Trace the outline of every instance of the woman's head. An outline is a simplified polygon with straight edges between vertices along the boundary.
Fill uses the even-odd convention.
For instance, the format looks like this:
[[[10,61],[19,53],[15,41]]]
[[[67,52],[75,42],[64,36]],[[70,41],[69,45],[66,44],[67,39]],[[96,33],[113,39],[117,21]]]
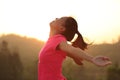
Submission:
[[[50,23],[51,29],[53,28],[54,30],[55,32],[55,30],[59,33],[65,36],[68,42],[69,41],[71,41],[74,37],[76,33],[78,36],[76,40],[72,43],[73,46],[78,47],[84,50],[87,46],[87,45],[84,41],[82,36],[79,32],[78,29],[78,25],[76,20],[72,17],[63,17],[59,18],[58,20],[58,18]]]
[[[77,31],[77,23],[75,19],[71,17],[60,17],[62,18],[57,18],[53,21],[50,23],[50,28],[52,31],[53,32],[61,33],[62,34],[66,37],[68,41],[71,41],[72,40],[74,36]],[[69,36],[69,34],[70,34],[70,35]]]
[[[54,33],[54,34],[58,34],[58,33],[62,34],[65,30],[65,27],[63,26],[67,18],[68,17],[60,17],[62,18],[57,18],[50,23],[50,31]]]

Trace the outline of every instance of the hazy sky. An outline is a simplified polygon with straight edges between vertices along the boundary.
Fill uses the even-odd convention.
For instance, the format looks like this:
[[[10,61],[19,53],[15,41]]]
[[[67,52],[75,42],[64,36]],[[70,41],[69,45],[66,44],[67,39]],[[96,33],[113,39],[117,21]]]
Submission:
[[[77,21],[79,26],[79,30],[83,36],[89,40],[90,41],[94,41],[95,43],[99,43],[104,42],[108,43],[119,38],[117,37],[120,36],[120,0],[0,0],[0,34],[7,34],[12,33],[35,38],[45,40],[48,38],[49,32],[49,22],[54,19],[57,18],[64,16],[71,16],[75,17]]]

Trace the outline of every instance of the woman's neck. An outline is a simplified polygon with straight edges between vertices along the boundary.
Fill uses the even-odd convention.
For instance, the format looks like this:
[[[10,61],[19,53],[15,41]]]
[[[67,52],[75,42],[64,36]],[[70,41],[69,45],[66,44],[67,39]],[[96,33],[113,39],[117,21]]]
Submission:
[[[60,34],[58,33],[54,31],[55,32],[51,31],[50,32],[49,37],[51,37],[57,34]]]

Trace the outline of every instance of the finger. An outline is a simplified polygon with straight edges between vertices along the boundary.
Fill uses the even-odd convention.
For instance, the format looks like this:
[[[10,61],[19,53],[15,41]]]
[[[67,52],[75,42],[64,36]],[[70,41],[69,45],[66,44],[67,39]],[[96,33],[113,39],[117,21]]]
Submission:
[[[103,60],[108,60],[109,62],[110,58],[107,57],[103,57]]]
[[[110,61],[106,63],[105,66],[110,65],[113,63]]]
[[[111,65],[113,63],[110,61],[107,62],[99,65],[99,66],[104,67],[104,66]]]

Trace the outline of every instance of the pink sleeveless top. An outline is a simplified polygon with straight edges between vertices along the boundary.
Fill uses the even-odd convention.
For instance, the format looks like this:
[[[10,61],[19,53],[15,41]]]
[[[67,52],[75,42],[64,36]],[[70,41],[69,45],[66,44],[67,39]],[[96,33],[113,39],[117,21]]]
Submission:
[[[66,41],[66,39],[63,35],[59,34],[57,35],[53,35],[55,36],[50,37],[44,46],[41,50],[39,54],[39,58],[38,69],[38,80],[67,80],[63,77],[62,72],[62,63],[63,61],[66,57],[66,53],[62,51],[56,49],[59,44],[63,41]]]

